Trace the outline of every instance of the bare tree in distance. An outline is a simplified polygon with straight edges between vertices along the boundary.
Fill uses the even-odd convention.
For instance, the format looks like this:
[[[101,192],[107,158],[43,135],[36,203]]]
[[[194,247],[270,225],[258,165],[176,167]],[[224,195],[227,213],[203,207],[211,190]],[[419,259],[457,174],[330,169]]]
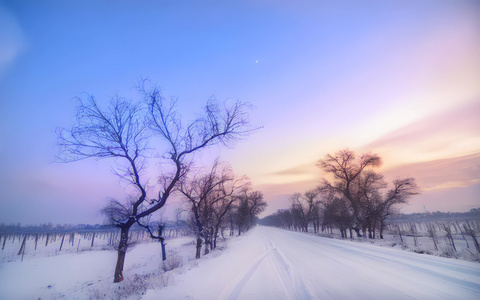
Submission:
[[[240,236],[242,232],[246,232],[257,224],[257,215],[264,211],[267,205],[267,204],[263,199],[263,193],[259,191],[251,191],[248,189],[244,189],[242,193],[238,197],[238,203],[234,217],[235,221],[234,222],[237,226],[238,232],[238,236]]]
[[[331,182],[325,178],[321,184],[320,189],[335,196],[334,199],[343,199],[347,200],[352,211],[352,228],[356,231],[357,236],[361,236],[360,231],[362,229],[364,236],[368,228],[371,238],[374,237],[375,228],[377,223],[380,222],[380,236],[383,238],[384,221],[393,211],[395,205],[405,203],[412,196],[418,194],[418,187],[415,182],[415,178],[409,178],[397,179],[393,181],[393,187],[384,193],[388,185],[384,180],[382,175],[372,169],[382,166],[382,159],[377,154],[367,153],[359,156],[354,152],[348,149],[337,151],[334,155],[327,154],[325,158],[320,160],[318,164],[327,174],[333,175],[333,181]]]
[[[396,205],[407,203],[408,199],[413,196],[419,194],[419,188],[415,182],[415,180],[412,176],[408,178],[398,179],[393,180],[393,187],[387,193],[379,202],[375,212],[380,223],[380,238],[383,239],[383,233],[385,226],[385,222],[388,217],[393,214],[397,212]]]
[[[268,226],[280,227],[281,228],[287,229],[289,230],[294,229],[294,223],[292,214],[290,209],[281,209],[279,210],[273,214],[261,219],[261,220],[260,224]]]
[[[123,269],[126,251],[128,247],[128,231],[135,222],[147,228],[152,236],[156,238],[146,224],[142,224],[140,220],[163,207],[168,199],[175,190],[180,179],[187,174],[193,162],[193,154],[215,144],[231,146],[233,142],[241,140],[250,133],[248,112],[249,105],[238,101],[230,105],[226,103],[221,106],[211,99],[206,104],[203,115],[183,126],[180,115],[176,111],[176,101],[165,101],[157,87],[142,80],[139,89],[144,98],[144,103],[135,103],[119,97],[111,97],[108,108],[101,108],[93,96],[87,95],[85,99],[78,98],[79,103],[75,117],[75,123],[70,130],[61,128],[57,129],[58,142],[60,149],[59,159],[64,162],[70,162],[88,158],[111,158],[115,159],[114,170],[115,174],[135,187],[135,200],[127,203],[111,200],[103,210],[106,215],[121,231],[117,262],[114,275],[114,282],[123,281]],[[147,180],[141,178],[147,165],[147,158],[155,155],[169,161],[171,166],[159,182],[158,199],[147,199]],[[154,135],[167,145],[168,150],[164,153],[157,153],[152,149],[148,149],[148,143]]]
[[[308,224],[314,221],[314,215],[317,211],[320,191],[317,189],[313,189],[303,193],[305,194],[296,193],[291,196],[290,199],[292,214],[297,217],[299,224],[303,231],[308,232]],[[316,230],[316,224],[315,227],[315,232]]]
[[[352,214],[353,216],[352,210],[348,202],[349,201],[344,198],[329,197],[323,199],[321,203],[323,204],[323,213],[322,232],[326,228],[337,227],[340,231],[342,238],[347,238],[347,229],[350,229],[350,235],[352,238]]]
[[[217,246],[217,240],[220,228],[224,225],[226,216],[227,216],[228,212],[232,211],[234,202],[238,200],[238,194],[243,190],[247,189],[250,183],[244,175],[243,177],[237,178],[233,177],[233,180],[228,180],[222,183],[220,188],[215,192],[212,203],[213,221],[213,229],[212,231],[213,235],[210,239],[211,244],[211,248],[215,249]]]

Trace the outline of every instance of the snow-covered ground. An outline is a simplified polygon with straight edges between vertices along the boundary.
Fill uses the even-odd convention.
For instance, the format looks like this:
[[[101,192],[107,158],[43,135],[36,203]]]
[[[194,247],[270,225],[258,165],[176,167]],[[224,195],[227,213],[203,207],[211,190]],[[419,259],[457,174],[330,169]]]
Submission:
[[[353,242],[372,244],[385,247],[392,247],[408,251],[445,257],[451,257],[466,260],[480,262],[480,255],[477,251],[472,237],[467,235],[453,234],[455,249],[452,246],[445,235],[440,232],[437,233],[437,249],[435,249],[434,243],[431,237],[427,236],[427,233],[417,233],[416,237],[414,237],[410,234],[402,233],[401,239],[397,232],[387,231],[384,234],[384,239],[379,239],[379,236],[375,239],[370,239],[365,236],[361,237],[354,236],[343,240],[349,240]],[[333,232],[317,234],[320,236],[341,239],[341,235],[339,230],[334,229]],[[313,233],[313,227],[308,230]]]
[[[139,299],[146,288],[154,288],[173,283],[174,274],[165,274],[162,269],[163,265],[161,261],[161,248],[159,242],[151,242],[137,245],[127,252],[124,269],[125,280],[118,284],[113,284],[113,274],[118,252],[112,249],[108,250],[97,249],[77,252],[73,251],[66,251],[53,253],[48,247],[38,247],[37,251],[33,253],[33,248],[27,252],[22,262],[21,256],[17,256],[18,247],[13,248],[17,251],[12,255],[11,249],[0,250],[0,299],[123,299],[128,298]],[[192,237],[182,237],[167,240],[167,251],[170,261],[180,258],[186,260],[194,255],[195,251]],[[182,260],[180,264],[186,264]]]
[[[0,299],[139,299],[362,299],[480,299],[480,263],[407,252],[400,249],[374,246],[366,243],[353,243],[349,241],[324,238],[314,235],[266,227],[257,227],[244,236],[232,239],[220,245],[219,249],[197,260],[192,259],[195,252],[193,239],[184,237],[168,241],[169,260],[178,262],[179,266],[173,269],[164,267],[160,259],[160,245],[156,243],[140,244],[127,253],[124,282],[117,284],[112,283],[116,252],[111,250],[98,250],[75,253],[64,253],[54,256],[25,256],[23,262],[19,259],[0,262]]]
[[[158,290],[150,290],[144,299],[331,299],[480,299],[480,264],[471,262],[412,253],[400,250],[325,238],[307,234],[266,227],[258,227],[243,238],[231,241],[229,251],[218,257],[205,261],[197,268],[177,278],[177,285]]]

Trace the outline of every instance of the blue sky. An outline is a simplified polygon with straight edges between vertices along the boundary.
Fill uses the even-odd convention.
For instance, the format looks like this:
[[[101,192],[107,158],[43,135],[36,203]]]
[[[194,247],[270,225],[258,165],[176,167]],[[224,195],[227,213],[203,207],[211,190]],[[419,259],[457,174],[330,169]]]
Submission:
[[[373,151],[385,158],[384,171],[392,176],[414,176],[427,188],[404,211],[418,211],[424,209],[462,211],[478,206],[479,177],[480,127],[476,117],[480,106],[480,5],[473,1],[373,1],[359,3],[320,1],[206,1],[2,1],[0,8],[0,155],[5,158],[0,176],[0,222],[101,223],[97,212],[107,197],[123,197],[123,187],[111,173],[108,161],[87,161],[71,164],[53,163],[56,150],[55,127],[70,127],[74,111],[73,98],[87,92],[104,101],[116,94],[135,99],[139,98],[135,86],[140,78],[148,77],[162,87],[165,96],[179,97],[179,109],[186,118],[192,117],[210,97],[248,101],[256,107],[250,114],[254,125],[264,128],[232,150],[211,149],[205,156],[219,155],[231,163],[236,173],[250,176],[255,187],[263,191],[270,206],[268,213],[288,204],[288,195],[313,187],[322,175],[314,163],[326,154],[347,147],[360,152]],[[452,203],[445,199],[456,192],[462,196],[463,201]],[[456,178],[446,175],[453,167],[456,171]]]

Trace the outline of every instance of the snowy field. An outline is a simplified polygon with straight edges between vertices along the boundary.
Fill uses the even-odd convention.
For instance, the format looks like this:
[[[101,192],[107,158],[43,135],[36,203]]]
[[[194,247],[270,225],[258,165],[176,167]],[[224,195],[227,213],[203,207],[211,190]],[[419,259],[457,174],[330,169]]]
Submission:
[[[314,235],[266,227],[257,227],[243,237],[232,239],[220,245],[219,249],[197,260],[193,260],[195,251],[192,237],[167,240],[169,259],[165,266],[160,259],[160,245],[156,243],[140,244],[127,253],[124,275],[126,279],[117,285],[112,283],[116,252],[112,250],[98,250],[64,253],[53,256],[36,255],[14,260],[0,262],[0,299],[213,299],[441,299],[480,299],[480,263],[413,253],[398,249],[348,241],[324,238]]]
[[[452,236],[455,247],[454,249],[445,235],[440,232],[437,233],[436,241],[437,243],[437,250],[432,239],[432,238],[426,235],[426,233],[418,233],[415,237],[408,233],[402,233],[401,238],[397,232],[387,230],[384,235],[384,239],[377,238],[375,239],[371,239],[364,236],[362,237],[356,237],[355,233],[353,236],[342,240],[349,240],[353,242],[371,244],[384,247],[391,247],[422,254],[428,254],[438,256],[455,258],[470,261],[475,261],[480,262],[480,255],[477,251],[473,239],[469,235],[453,234]],[[331,238],[342,239],[339,230],[333,228],[333,231],[318,234],[319,236]],[[313,227],[308,230],[313,233]]]
[[[113,274],[117,256],[117,252],[113,249],[105,250],[105,246],[97,245],[92,251],[88,245],[83,251],[76,252],[77,245],[65,245],[63,251],[59,252],[59,242],[49,244],[47,248],[39,245],[37,252],[33,250],[33,244],[28,249],[22,262],[21,255],[17,255],[18,249],[18,244],[0,252],[0,299],[140,299],[144,291],[148,288],[158,288],[173,283],[173,272],[165,273],[163,269],[168,267],[174,261],[181,265],[187,265],[188,257],[194,257],[195,249],[192,237],[180,237],[166,240],[169,260],[166,266],[161,262],[161,248],[160,243],[154,242],[138,244],[127,252],[124,270],[125,280],[118,284],[113,284]],[[175,272],[185,272],[187,267],[175,269]]]

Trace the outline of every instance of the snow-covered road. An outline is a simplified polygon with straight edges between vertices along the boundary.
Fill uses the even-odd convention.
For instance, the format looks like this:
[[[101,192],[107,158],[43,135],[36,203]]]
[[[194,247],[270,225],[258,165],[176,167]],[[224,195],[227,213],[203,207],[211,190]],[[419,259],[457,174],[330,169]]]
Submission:
[[[149,291],[145,298],[150,299],[168,298],[183,299],[412,299],[480,299],[480,264],[476,263],[412,253],[400,250],[340,240],[329,239],[307,234],[266,227],[257,227],[245,237],[232,240],[229,248],[220,256],[206,260],[177,279],[177,285],[158,290]]]

